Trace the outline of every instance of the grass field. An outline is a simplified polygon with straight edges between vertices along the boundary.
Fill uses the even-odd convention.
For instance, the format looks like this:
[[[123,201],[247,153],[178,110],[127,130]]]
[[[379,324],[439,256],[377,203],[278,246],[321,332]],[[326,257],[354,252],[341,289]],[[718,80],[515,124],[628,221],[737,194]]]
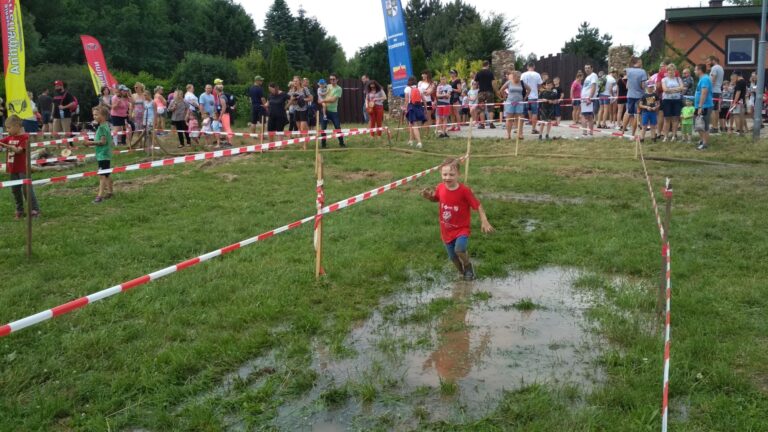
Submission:
[[[325,279],[315,283],[311,227],[305,226],[47,322],[0,339],[0,431],[184,430],[269,429],[281,406],[309,392],[317,378],[308,367],[316,341],[329,347],[333,356],[352,355],[343,344],[353,324],[368,317],[386,295],[402,291],[414,274],[450,272],[439,237],[435,205],[419,198],[419,189],[439,182],[433,175],[325,218]],[[428,413],[416,412],[419,430],[659,430],[663,340],[655,310],[661,247],[641,166],[627,141],[604,139],[592,141],[523,142],[519,157],[483,157],[514,152],[512,143],[500,140],[474,140],[469,183],[481,199],[497,232],[481,236],[477,223],[470,248],[481,278],[550,265],[576,267],[588,272],[577,283],[606,299],[589,311],[606,343],[599,361],[607,373],[604,384],[590,392],[535,384],[505,395],[489,416],[455,423],[430,421]],[[115,175],[116,198],[94,206],[95,178],[37,188],[43,216],[34,222],[34,256],[30,262],[24,256],[24,223],[14,221],[10,191],[0,190],[0,322],[5,323],[269,230],[315,213],[314,152],[287,150]],[[656,190],[669,175],[675,191],[671,224],[672,272],[671,429],[682,431],[729,430],[768,431],[768,232],[764,218],[768,211],[768,143],[717,137],[704,155],[681,143],[645,145],[645,155],[716,160],[730,165],[648,161]],[[349,140],[352,150],[324,152],[327,204],[439,164],[440,155],[396,152],[358,136]],[[222,378],[252,358],[275,354],[275,365],[258,388],[235,382],[235,391],[200,399],[220,386]],[[378,383],[324,394],[326,403],[352,398],[368,404],[388,394]],[[457,155],[465,151],[465,139],[425,140],[425,152]],[[647,290],[626,290],[612,282],[615,274],[638,280]],[[552,200],[522,202],[508,197],[515,194],[548,195]],[[456,390],[448,385],[426,390],[449,397]],[[374,429],[391,429],[386,417],[371,420]],[[138,154],[118,156],[112,166],[138,160]],[[525,220],[538,220],[539,229],[525,233]]]

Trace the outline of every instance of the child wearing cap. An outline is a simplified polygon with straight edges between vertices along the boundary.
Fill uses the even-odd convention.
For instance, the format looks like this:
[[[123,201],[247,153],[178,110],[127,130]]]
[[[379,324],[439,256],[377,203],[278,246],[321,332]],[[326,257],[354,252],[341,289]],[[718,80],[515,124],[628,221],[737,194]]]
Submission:
[[[324,119],[326,116],[326,109],[324,101],[325,97],[328,95],[327,82],[323,79],[318,80],[318,88],[317,92],[318,98],[318,103],[322,108],[322,113]]]
[[[657,93],[655,91],[655,86],[650,80],[646,86],[646,91],[641,98],[638,106],[641,110],[642,114],[642,123],[641,142],[644,141],[647,127],[650,127],[654,132],[653,142],[657,140],[656,128],[657,122],[657,113],[659,106]]]
[[[9,135],[0,140],[0,147],[4,147],[7,151],[7,157],[6,170],[10,176],[10,180],[22,180],[28,177],[26,160],[28,148],[29,135],[24,132],[21,118],[16,115],[12,115],[5,121],[5,127]],[[15,219],[21,219],[24,210],[23,197],[26,196],[26,190],[22,193],[22,188],[27,189],[24,185],[16,185],[11,188],[15,203]],[[28,204],[31,204],[31,217],[38,217],[40,212],[34,191],[31,187],[31,192],[28,198]]]

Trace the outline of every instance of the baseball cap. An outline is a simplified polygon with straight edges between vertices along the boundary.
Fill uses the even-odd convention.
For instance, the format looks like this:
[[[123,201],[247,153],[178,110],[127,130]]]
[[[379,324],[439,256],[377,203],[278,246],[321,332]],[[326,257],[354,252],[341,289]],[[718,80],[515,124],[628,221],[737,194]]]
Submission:
[[[325,79],[320,79],[318,82],[319,85],[323,85],[327,83],[326,82]]]
[[[265,79],[262,76],[258,75],[256,75],[254,79],[254,81],[262,81]]]
[[[119,90],[124,91],[128,91],[130,90],[126,85],[122,84],[120,84],[118,88]]]
[[[223,84],[223,80],[222,80],[218,78],[214,79],[214,84],[216,85]]]
[[[456,69],[452,69],[448,72],[451,74],[459,75],[458,74],[458,73]]]
[[[64,84],[62,80],[56,80],[54,83],[55,86],[63,86],[63,84]]]

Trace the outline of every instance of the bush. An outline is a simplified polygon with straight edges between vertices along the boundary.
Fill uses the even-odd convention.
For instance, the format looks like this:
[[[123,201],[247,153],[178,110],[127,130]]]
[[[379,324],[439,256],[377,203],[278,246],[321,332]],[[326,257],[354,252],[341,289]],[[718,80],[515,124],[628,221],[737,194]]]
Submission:
[[[97,95],[92,82],[87,66],[81,65],[42,64],[37,66],[27,68],[25,80],[28,90],[33,92],[35,99],[45,89],[49,90],[52,96],[54,88],[53,83],[57,80],[62,80],[67,84],[67,88],[70,93],[77,98],[80,109],[81,116],[81,120],[89,120],[91,117],[91,109],[97,102]],[[4,87],[2,92],[5,93]]]
[[[222,57],[192,52],[186,54],[184,58],[177,66],[173,74],[172,84],[181,88],[190,83],[194,85],[196,89],[205,87],[203,85],[212,83],[215,78],[221,78],[224,82],[225,86],[237,82],[237,70],[232,61]]]

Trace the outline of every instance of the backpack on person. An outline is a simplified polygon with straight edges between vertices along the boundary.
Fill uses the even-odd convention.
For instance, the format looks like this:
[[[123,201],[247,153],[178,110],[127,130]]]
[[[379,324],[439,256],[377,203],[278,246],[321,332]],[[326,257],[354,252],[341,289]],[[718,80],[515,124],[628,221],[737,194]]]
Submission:
[[[416,85],[411,88],[410,97],[410,103],[413,104],[420,104],[424,101],[423,100],[421,93],[421,92]]]

